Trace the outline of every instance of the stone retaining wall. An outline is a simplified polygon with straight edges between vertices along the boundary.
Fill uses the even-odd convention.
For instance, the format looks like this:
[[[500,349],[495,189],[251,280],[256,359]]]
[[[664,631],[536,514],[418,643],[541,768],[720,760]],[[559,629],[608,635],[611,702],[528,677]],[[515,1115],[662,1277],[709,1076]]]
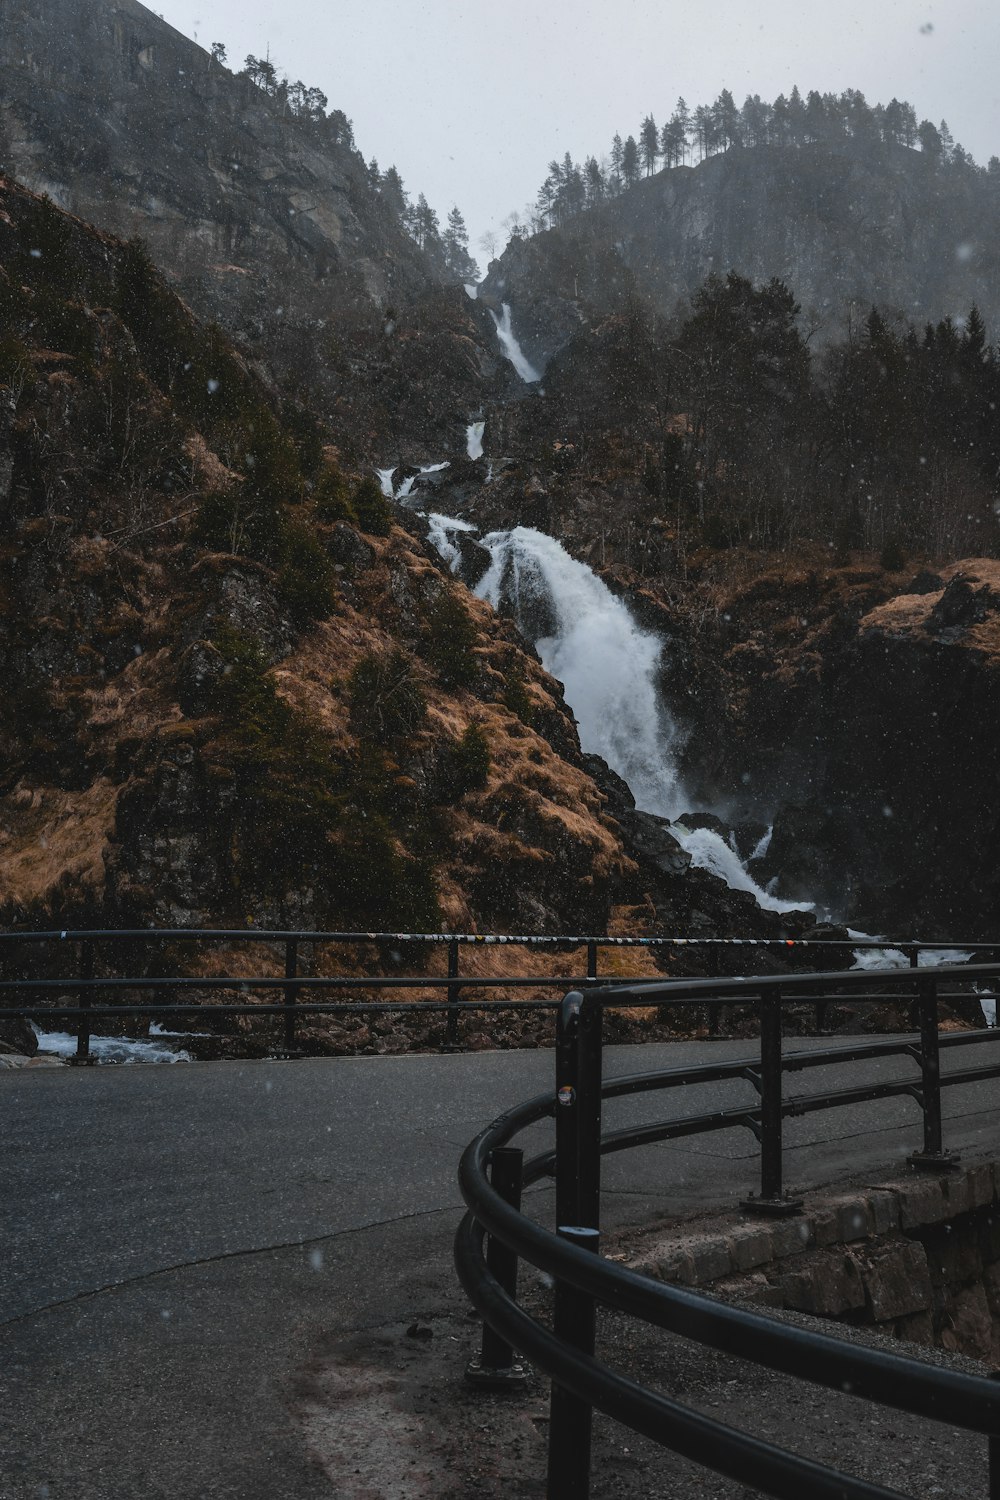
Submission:
[[[918,1174],[807,1195],[801,1215],[776,1220],[745,1214],[718,1216],[647,1234],[627,1248],[629,1267],[658,1279],[844,1321],[875,1326],[900,1338],[957,1351],[1000,1368],[1000,1162],[985,1161],[937,1176]]]

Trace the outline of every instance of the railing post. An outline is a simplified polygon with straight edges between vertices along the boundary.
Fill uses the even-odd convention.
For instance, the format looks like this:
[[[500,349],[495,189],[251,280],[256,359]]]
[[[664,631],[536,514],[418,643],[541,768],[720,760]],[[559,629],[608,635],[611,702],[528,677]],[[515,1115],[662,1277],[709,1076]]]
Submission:
[[[598,1230],[600,1226],[601,1156],[603,1045],[603,1005],[595,995],[587,994],[581,1011],[578,1035],[579,1057],[579,1196],[577,1224]]]
[[[556,1104],[555,1125],[556,1147],[556,1223],[573,1223],[579,1216],[579,1117],[578,1100],[579,1086],[578,1069],[579,1061],[578,1040],[579,1020],[583,999],[579,992],[573,992],[564,997],[557,1018],[556,1057]]]
[[[571,1394],[553,1381],[550,1399],[547,1500],[588,1500],[590,1488],[592,1409],[588,1403]],[[554,1294],[553,1331],[560,1341],[591,1357],[595,1348],[595,1305],[592,1296],[562,1281],[557,1281]],[[560,1237],[570,1243],[597,1252],[599,1248],[599,1233],[596,1228],[560,1224],[557,1231]]]
[[[760,1164],[761,1186],[760,1197],[746,1200],[743,1207],[758,1213],[777,1215],[794,1214],[802,1208],[801,1200],[786,1198],[783,1193],[783,1114],[782,1029],[781,994],[777,991],[767,991],[760,994]]]
[[[448,1011],[446,1025],[446,1048],[452,1050],[457,1047],[458,1037],[458,1024],[459,1012],[457,1008],[461,986],[450,984],[447,988]],[[459,944],[456,938],[451,938],[448,945],[448,979],[457,979],[459,972]]]
[[[91,1027],[89,1014],[81,1013],[77,1019],[77,1042],[76,1053],[69,1061],[78,1066],[92,1065],[95,1061],[90,1052]],[[81,981],[92,981],[94,977],[94,950],[93,941],[81,938],[79,948],[79,977]],[[78,986],[77,991],[78,1005],[82,1012],[90,1012],[93,997],[91,987],[85,983]]]
[[[295,1052],[295,1010],[299,988],[295,982],[289,982],[284,985],[284,1050],[287,1055],[292,1056]],[[285,944],[285,981],[295,981],[298,970],[297,938],[288,938]]]
[[[710,1002],[707,1007],[707,1018],[709,1037],[718,1037],[721,1027],[723,1006]],[[719,977],[722,970],[722,960],[721,949],[711,945],[706,952],[705,968],[710,971],[712,977]]]
[[[587,944],[587,977],[594,980],[597,976],[598,946],[596,940],[590,940]]]
[[[920,1009],[919,998],[908,1005],[908,1024],[915,1029],[920,1029]],[[919,950],[916,945],[907,945],[903,950],[907,958],[910,970],[916,972],[919,968]]]
[[[762,996],[760,1037],[761,1057],[761,1199],[778,1203],[782,1199],[783,1177],[782,1146],[782,1035],[780,994],[775,992]]]
[[[937,980],[932,971],[923,970],[917,984],[919,1027],[920,1031],[921,1101],[923,1116],[923,1150],[910,1155],[909,1163],[918,1169],[931,1170],[950,1169],[958,1164],[959,1156],[943,1150],[942,1133],[939,1034],[938,1027]]]
[[[603,1006],[594,997],[572,992],[564,998],[558,1015],[556,1054],[556,1224],[579,1224],[599,1229],[600,1193],[600,1157]]]
[[[465,1371],[467,1381],[478,1387],[488,1389],[507,1389],[525,1384],[528,1378],[528,1366],[523,1360],[516,1358],[510,1345],[484,1322],[480,1354],[471,1359]],[[498,1195],[516,1211],[520,1211],[523,1167],[523,1152],[518,1148],[504,1147],[493,1151],[491,1157],[491,1183]],[[486,1258],[487,1267],[503,1290],[512,1300],[516,1298],[518,1270],[518,1258],[515,1252],[491,1234],[488,1238]]]

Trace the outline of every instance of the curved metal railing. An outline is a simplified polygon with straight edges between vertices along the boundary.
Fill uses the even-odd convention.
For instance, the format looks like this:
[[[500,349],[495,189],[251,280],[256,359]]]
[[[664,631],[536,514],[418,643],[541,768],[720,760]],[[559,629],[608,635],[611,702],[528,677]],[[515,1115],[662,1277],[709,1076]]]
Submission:
[[[942,1142],[941,1089],[1000,1076],[1000,1064],[940,1071],[941,1049],[998,1039],[996,1030],[938,1035],[938,994],[957,983],[997,982],[1000,964],[879,972],[880,998],[905,996],[919,1009],[920,1035],[782,1056],[781,1005],[836,985],[856,994],[873,985],[871,972],[632,985],[567,995],[560,1008],[555,1089],[512,1110],[481,1131],[462,1156],[458,1178],[468,1211],[458,1230],[454,1254],[461,1283],[486,1322],[483,1351],[469,1375],[487,1385],[519,1375],[518,1351],[552,1377],[548,1500],[583,1500],[589,1493],[591,1412],[594,1407],[695,1463],[785,1500],[906,1500],[898,1493],[775,1447],[644,1387],[595,1356],[595,1303],[786,1374],[990,1437],[990,1497],[1000,1495],[1000,1387],[990,1380],[862,1346],[720,1302],[704,1294],[649,1279],[599,1256],[601,1155],[680,1135],[743,1124],[761,1143],[761,1196],[747,1206],[780,1214],[800,1207],[782,1194],[781,1127],[785,1116],[903,1094],[920,1103],[924,1142],[910,1159],[914,1167],[945,1170],[954,1163]],[[602,1082],[602,1013],[611,999],[637,1005],[726,1003],[736,995],[754,999],[762,1015],[760,1056],[692,1069],[676,1068]],[[759,1104],[602,1132],[602,1100],[726,1078],[745,1078],[756,1088]],[[782,1072],[894,1054],[912,1059],[919,1075],[786,1099],[782,1089]],[[551,1329],[531,1317],[516,1301],[517,1260],[525,1260],[555,1280]],[[550,1230],[519,1212],[521,1186],[555,1177],[555,1228]],[[557,1144],[526,1162],[512,1143],[529,1125],[554,1118]]]

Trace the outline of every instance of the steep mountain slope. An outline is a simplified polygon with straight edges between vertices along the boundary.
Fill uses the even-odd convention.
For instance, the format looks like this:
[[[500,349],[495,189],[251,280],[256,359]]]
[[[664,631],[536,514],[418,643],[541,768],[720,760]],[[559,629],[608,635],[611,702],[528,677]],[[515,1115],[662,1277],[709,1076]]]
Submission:
[[[517,332],[530,358],[542,365],[586,323],[620,307],[634,291],[667,315],[711,273],[737,272],[755,281],[784,280],[802,306],[816,345],[841,332],[848,317],[863,317],[874,304],[918,323],[964,314],[976,303],[994,335],[1000,322],[1000,178],[969,166],[939,165],[919,152],[893,143],[857,143],[845,138],[842,144],[734,147],[697,165],[660,171],[605,204],[581,212],[558,228],[512,242],[490,269],[483,294],[512,304]]]
[[[489,317],[458,289],[441,286],[429,263],[373,186],[344,116],[337,110],[304,115],[224,65],[135,0],[47,0],[43,8],[17,0],[0,0],[0,169],[99,227],[126,238],[141,235],[157,263],[201,316],[214,319],[234,334],[273,377],[310,392],[311,403],[366,449],[371,436],[384,443],[404,430],[431,440],[458,413],[475,408],[496,365]]]
[[[301,407],[275,401],[227,339],[196,322],[135,247],[99,234],[2,178],[0,182],[0,508],[3,518],[0,651],[6,670],[0,797],[0,920],[196,923],[254,919],[332,926],[581,926],[606,923],[612,884],[630,865],[582,759],[559,688],[523,650],[514,631],[447,577],[421,543],[398,527],[372,478],[351,479],[325,432]],[[506,706],[511,673],[521,685],[518,713]]]

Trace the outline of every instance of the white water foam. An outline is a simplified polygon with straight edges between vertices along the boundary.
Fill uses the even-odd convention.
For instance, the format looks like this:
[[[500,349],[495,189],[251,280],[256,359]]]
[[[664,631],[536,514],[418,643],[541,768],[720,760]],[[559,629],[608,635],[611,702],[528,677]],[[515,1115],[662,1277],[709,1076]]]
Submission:
[[[166,1045],[161,1041],[91,1035],[88,1049],[99,1064],[170,1064],[193,1061],[191,1054],[184,1050]],[[43,1032],[34,1027],[40,1053],[66,1058],[77,1055],[77,1036],[64,1032]]]
[[[444,461],[433,464],[420,466],[417,472],[406,477],[401,483],[398,488],[394,488],[393,479],[396,468],[375,469],[379,479],[383,494],[390,499],[400,500],[409,496],[417,479],[421,475],[439,472],[451,466],[449,461]]]
[[[746,861],[747,866],[755,861],[763,858],[768,852],[771,842],[773,834],[773,825],[772,823],[761,837]]]
[[[854,949],[854,969],[876,971],[894,969],[909,966],[909,955],[897,948],[887,947],[869,948]],[[921,949],[918,954],[918,968],[928,968],[949,964],[960,964],[968,962],[973,955],[972,950],[945,947]],[[874,942],[879,940],[877,936],[853,929],[848,929],[848,936],[856,941]]]
[[[483,439],[485,428],[485,421],[477,421],[469,424],[466,429],[467,455],[470,460],[477,460],[483,456]]]
[[[888,947],[854,949],[854,961],[852,968],[856,970],[881,971],[909,967],[909,956],[900,949]],[[917,957],[918,968],[930,968],[950,964],[964,964],[974,957],[973,950],[943,947],[919,950]],[[992,988],[973,986],[988,1028],[994,1028],[997,1023],[997,995]],[[872,936],[859,930],[847,929],[851,938],[858,941],[873,941]]]
[[[511,312],[509,303],[502,303],[502,316],[498,318],[491,308],[491,315],[496,326],[499,339],[505,354],[522,380],[528,383],[537,383],[541,378],[541,373],[535,369],[524,354],[512,329]]]
[[[451,539],[452,534],[459,532],[471,533],[479,530],[475,525],[458,519],[431,512],[426,514],[429,528],[428,539],[448,565],[452,572],[456,572],[461,559],[461,554]]]
[[[390,499],[394,498],[393,483],[393,478],[395,471],[395,467],[390,468],[376,469],[375,472],[379,480],[383,495]]]
[[[692,857],[693,863],[717,876],[733,889],[749,892],[763,909],[781,913],[797,910],[813,910],[813,903],[784,900],[756,883],[735,850],[717,833],[708,829],[687,830],[683,825],[674,825],[671,831]]]

